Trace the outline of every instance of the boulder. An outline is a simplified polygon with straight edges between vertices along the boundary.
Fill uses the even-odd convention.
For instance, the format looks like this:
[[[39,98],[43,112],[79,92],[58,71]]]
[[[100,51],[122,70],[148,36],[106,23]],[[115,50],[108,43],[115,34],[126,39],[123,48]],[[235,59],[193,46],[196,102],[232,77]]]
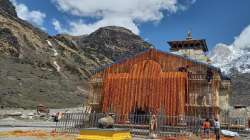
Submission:
[[[114,123],[114,119],[110,116],[108,114],[108,116],[101,118],[98,120],[98,127],[101,128],[113,128]]]

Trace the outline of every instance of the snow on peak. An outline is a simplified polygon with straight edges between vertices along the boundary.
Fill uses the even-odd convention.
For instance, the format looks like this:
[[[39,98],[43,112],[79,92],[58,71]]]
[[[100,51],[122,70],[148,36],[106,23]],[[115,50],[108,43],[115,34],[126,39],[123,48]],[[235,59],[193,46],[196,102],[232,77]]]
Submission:
[[[232,44],[228,45],[221,43],[217,44],[212,51],[209,56],[212,61],[213,65],[217,67],[221,68],[222,72],[227,73],[225,74],[230,74],[232,69],[236,70],[241,73],[250,73],[250,25],[243,30],[239,36],[235,38],[234,42]]]

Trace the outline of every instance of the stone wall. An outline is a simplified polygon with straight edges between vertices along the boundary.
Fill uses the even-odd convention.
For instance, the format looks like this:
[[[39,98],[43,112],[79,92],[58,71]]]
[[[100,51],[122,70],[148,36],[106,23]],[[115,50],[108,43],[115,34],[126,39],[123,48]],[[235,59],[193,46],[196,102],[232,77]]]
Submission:
[[[190,57],[191,58],[202,62],[206,62],[208,61],[208,57],[204,54],[203,50],[199,49],[200,50],[194,49],[182,49],[180,50],[171,52],[178,55]]]

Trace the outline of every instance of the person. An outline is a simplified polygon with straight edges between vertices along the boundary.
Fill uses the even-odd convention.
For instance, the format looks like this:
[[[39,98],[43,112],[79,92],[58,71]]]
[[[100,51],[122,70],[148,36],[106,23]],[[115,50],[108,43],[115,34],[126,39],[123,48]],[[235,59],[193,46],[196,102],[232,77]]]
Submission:
[[[156,133],[157,125],[157,119],[156,115],[153,114],[150,121],[150,132],[153,138],[157,137],[156,136],[155,131]]]
[[[55,113],[57,114],[53,114],[54,120],[54,122],[58,122],[59,121],[58,116],[59,116],[59,112]]]
[[[217,118],[215,118],[214,125],[215,130],[216,140],[220,140],[220,123]]]
[[[196,136],[198,136],[199,135],[201,131],[200,127],[202,123],[201,119],[199,118],[195,118],[194,122],[195,121],[194,133],[195,131]]]
[[[205,137],[209,137],[210,129],[210,123],[208,117],[203,123],[203,128]]]

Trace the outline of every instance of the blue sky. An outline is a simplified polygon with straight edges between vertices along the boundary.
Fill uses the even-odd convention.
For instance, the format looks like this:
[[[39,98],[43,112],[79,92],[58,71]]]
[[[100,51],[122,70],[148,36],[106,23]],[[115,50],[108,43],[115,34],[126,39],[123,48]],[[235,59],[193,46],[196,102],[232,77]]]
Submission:
[[[250,24],[250,1],[248,0],[201,0],[197,0],[196,3],[191,6],[185,11],[178,12],[177,14],[173,14],[164,18],[157,26],[153,26],[150,24],[146,24],[141,26],[142,34],[140,34],[144,37],[149,38],[150,42],[162,49],[162,48],[166,47],[166,40],[172,40],[181,39],[185,38],[187,30],[191,29],[194,38],[203,38],[207,40],[207,43],[210,49],[218,43],[223,43],[230,44],[234,41],[234,37],[238,36],[245,27]]]
[[[168,46],[165,41],[184,39],[188,30],[192,30],[193,38],[202,38],[206,39],[210,50],[217,44],[220,43],[232,44],[234,42],[234,38],[240,34],[250,23],[250,0],[181,0],[177,1],[173,0],[157,0],[138,4],[138,6],[132,2],[132,6],[129,3],[119,4],[115,6],[101,3],[102,0],[93,0],[91,1],[96,1],[96,5],[90,2],[91,0],[81,0],[90,7],[79,6],[79,0],[11,0],[15,2],[16,7],[21,5],[24,7],[19,7],[17,11],[21,17],[44,29],[51,35],[64,32],[72,34],[76,33],[81,34],[88,33],[100,25],[110,25],[115,24],[127,27],[151,43],[157,48],[163,50],[168,50]],[[106,0],[115,4],[117,0]],[[134,9],[135,12],[128,11],[128,9],[133,11]],[[85,28],[82,30],[78,29],[80,28]],[[146,13],[143,15],[140,13]],[[75,3],[71,1],[76,1]]]

